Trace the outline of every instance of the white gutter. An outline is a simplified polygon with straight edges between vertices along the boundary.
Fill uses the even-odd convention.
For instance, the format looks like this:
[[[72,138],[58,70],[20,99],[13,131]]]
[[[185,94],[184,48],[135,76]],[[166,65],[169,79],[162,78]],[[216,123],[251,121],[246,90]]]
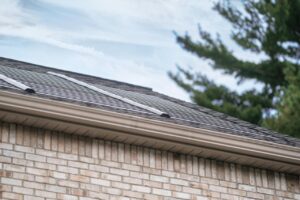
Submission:
[[[33,89],[26,85],[13,79],[6,76],[2,74],[0,74],[0,79],[12,85],[25,91],[31,93],[35,93],[35,91]]]

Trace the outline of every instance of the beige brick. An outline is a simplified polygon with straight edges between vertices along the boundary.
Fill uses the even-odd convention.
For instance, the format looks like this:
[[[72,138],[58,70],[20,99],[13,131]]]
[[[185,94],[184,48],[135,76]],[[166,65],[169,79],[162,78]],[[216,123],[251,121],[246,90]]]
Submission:
[[[112,147],[111,152],[111,159],[114,161],[118,161],[118,152],[117,143],[113,142],[112,145],[111,149]]]
[[[52,158],[48,158],[46,159],[47,163],[59,165],[67,165],[67,161],[62,159]]]
[[[66,179],[67,178],[67,174],[65,173],[63,173],[55,171],[52,171],[49,173],[51,177],[58,179]]]
[[[13,188],[13,192],[18,193],[30,195],[33,195],[33,189],[32,189],[21,187],[14,186]]]
[[[253,186],[241,184],[239,184],[238,187],[238,189],[252,192],[256,192],[256,188]]]
[[[169,153],[167,154],[168,164],[168,170],[169,170],[173,171],[174,170],[173,159],[173,153]]]
[[[129,164],[123,163],[122,164],[122,168],[127,170],[134,171],[141,171],[141,167],[139,166]]]
[[[162,154],[162,169],[164,170],[168,170],[168,153],[165,151],[163,151]]]
[[[124,162],[124,147],[125,149],[124,144],[120,143],[119,143],[118,146],[118,161],[120,162]]]
[[[247,197],[251,198],[260,199],[264,199],[264,195],[262,194],[257,193],[255,192],[256,193],[252,192],[247,192]]]
[[[16,179],[20,179],[26,181],[31,181],[29,182],[35,181],[35,176],[30,174],[25,173],[21,173],[15,172],[13,174],[12,172],[12,177]]]
[[[115,168],[110,168],[110,173],[118,175],[127,176],[129,176],[129,171],[127,170],[123,170]]]
[[[0,163],[12,163],[12,158],[3,156],[0,156]]]
[[[177,198],[184,199],[191,199],[191,195],[189,194],[184,193],[180,192],[173,192],[173,195],[172,196]]]
[[[35,150],[35,149],[31,147],[23,146],[15,145],[14,149],[19,152],[29,153],[34,154]]]
[[[35,181],[37,182],[49,184],[56,184],[56,179],[52,178],[48,176],[49,177],[41,176],[35,176]]]
[[[109,195],[102,192],[96,191],[98,192],[89,192],[89,197],[97,199],[97,200],[99,199],[103,200],[101,199],[105,200],[103,199],[109,199],[110,198]]]
[[[130,177],[138,178],[143,179],[149,180],[149,176],[150,178],[149,174],[145,173],[137,172],[130,172]]]
[[[3,199],[3,200],[6,199],[18,200],[22,200],[23,199],[23,195],[15,193],[7,192],[2,192],[0,197],[4,198]]]
[[[46,162],[46,157],[38,155],[32,154],[26,154],[26,159],[34,161],[42,162]]]
[[[67,190],[67,194],[78,196],[86,196],[87,194],[87,190],[76,188],[68,188]]]
[[[9,142],[12,144],[16,144],[16,124],[10,124],[9,131]]]
[[[126,190],[124,191],[122,192],[124,193],[122,193],[124,197],[130,197],[137,198],[141,199],[143,196],[143,194],[139,192],[128,191]]]
[[[108,187],[102,187],[102,192],[107,193],[113,195],[121,195],[122,191],[120,189]]]
[[[80,171],[80,175],[86,176],[89,177],[98,178],[99,176],[99,172],[96,172],[94,171],[81,169]]]
[[[226,187],[229,188],[237,188],[237,183],[225,181],[220,181],[220,186]]]
[[[91,184],[84,183],[80,183],[80,187],[78,187],[84,190],[88,190],[88,195],[89,193],[89,192],[93,191],[98,192],[96,191],[100,191],[100,189],[102,186]]]
[[[286,177],[284,173],[280,173],[280,178],[281,190],[285,190],[283,191],[287,190],[287,188]]]
[[[24,187],[29,188],[35,189],[44,190],[45,186],[44,184],[32,182],[26,181],[24,181],[23,184]]]
[[[263,188],[258,187],[257,190],[257,192],[265,194],[274,195],[274,193],[275,191],[271,189]]]
[[[66,188],[64,187],[59,186],[55,185],[47,185],[49,184],[45,185],[45,190],[52,192],[61,193],[66,193]]]
[[[192,157],[193,161],[193,168],[192,166],[193,170],[193,175],[198,175],[199,171],[199,167],[198,158],[195,156]]]
[[[162,152],[158,150],[156,150],[155,153],[155,168],[160,169],[162,169]]]
[[[170,179],[170,183],[177,185],[189,186],[189,182],[184,180],[172,178]]]
[[[144,199],[147,200],[163,200],[163,197],[157,195],[149,194],[144,194]]]
[[[48,170],[34,168],[28,167],[27,166],[26,171],[27,173],[37,175],[43,176],[47,176],[49,175]]]
[[[100,159],[104,159],[105,148],[104,147],[104,141],[103,140],[99,140],[98,143],[99,144],[98,149],[98,154]]]
[[[15,172],[25,172],[25,167],[23,166],[11,164],[4,164],[3,167],[4,170],[7,170]]]
[[[210,191],[214,191],[222,193],[227,193],[227,189],[228,188],[219,186],[211,185],[210,184],[209,189]]]
[[[161,173],[162,176],[169,177],[169,178],[176,177],[177,173],[169,171],[162,170]]]
[[[78,197],[76,196],[64,194],[58,194],[57,197],[59,200],[78,200]]]
[[[163,185],[162,189],[168,190],[171,191],[179,191],[177,192],[182,191],[182,186],[178,185],[174,185],[167,183],[163,183]]]
[[[70,154],[69,154],[58,152],[57,154],[58,158],[65,160],[69,160],[76,161],[78,160],[78,155]]]
[[[0,181],[1,181],[1,184],[6,184],[16,186],[21,186],[22,185],[22,181],[20,180],[9,178],[2,177]]]
[[[106,180],[99,179],[91,178],[91,183],[94,184],[104,186],[110,186],[110,181]]]
[[[149,166],[152,168],[155,168],[155,160],[156,162],[155,157],[155,150],[154,149],[150,149],[149,160],[150,158],[149,162]]]
[[[191,194],[196,194],[201,195],[201,190],[199,189],[197,189],[189,187],[183,187],[182,190],[183,192]]]
[[[81,156],[80,155],[79,160],[80,162],[93,164],[97,164],[100,162],[95,162],[99,160],[91,157]]]
[[[24,200],[44,200],[44,198],[33,196],[25,195],[24,198]]]
[[[57,157],[57,152],[48,150],[40,149],[36,149],[35,153],[38,155],[50,157]]]
[[[145,186],[157,188],[161,188],[162,187],[162,183],[160,182],[145,180],[143,180],[143,185]]]
[[[238,196],[236,196],[228,194],[221,194],[221,199],[224,200],[222,199],[227,200],[240,200],[240,197]]]
[[[171,196],[171,191],[162,189],[153,188],[152,191],[153,195],[154,194],[165,196]]]
[[[63,166],[59,166],[57,167],[58,171],[66,173],[74,174],[78,174],[79,173],[79,169],[77,168]]]
[[[56,199],[56,193],[54,192],[48,192],[44,190],[35,190],[35,195],[41,197],[47,198]]]
[[[79,187],[79,183],[74,181],[64,180],[60,180],[58,181],[57,181],[59,186],[69,187],[78,188]]]
[[[88,169],[88,164],[87,163],[72,161],[68,161],[68,166],[76,168],[84,169]]]
[[[112,187],[126,190],[129,190],[131,186],[132,185],[121,182],[112,182]]]
[[[101,172],[105,173],[109,172],[109,168],[105,166],[97,165],[92,165],[94,164],[90,165],[89,164],[89,169],[97,172]]]
[[[31,161],[24,159],[13,158],[12,163],[16,165],[18,165],[32,167],[34,166],[34,161]]]
[[[14,158],[18,158],[23,159],[25,154],[21,152],[18,152],[10,150],[3,150],[3,153],[1,153],[5,156]]]
[[[204,175],[205,177],[205,162],[204,158],[200,158],[199,161],[199,175],[203,177]]]
[[[103,179],[115,181],[121,181],[121,176],[117,175],[107,174],[103,173],[99,176]]]
[[[262,186],[267,188],[268,186],[267,174],[266,170],[262,170],[262,174],[261,172],[262,178]]]
[[[145,193],[150,193],[151,192],[151,188],[143,186],[136,185],[132,185],[132,191],[140,192]]]
[[[123,182],[133,184],[142,184],[142,180],[137,178],[125,177],[123,177]]]
[[[35,167],[38,168],[49,170],[55,171],[56,169],[56,165],[47,163],[35,162]]]
[[[120,166],[121,164],[117,162],[109,161],[105,160],[101,160],[101,165],[102,165],[115,168],[120,168]]]
[[[159,182],[163,182],[167,183],[169,181],[168,177],[154,175],[150,175],[150,180]]]
[[[92,144],[92,157],[94,158],[98,158],[98,152],[99,152],[98,148],[99,144],[98,146],[98,140],[94,139],[93,139]]]
[[[131,164],[137,165],[137,147],[135,145],[131,145],[131,154],[130,152],[131,156],[130,154],[131,158]]]

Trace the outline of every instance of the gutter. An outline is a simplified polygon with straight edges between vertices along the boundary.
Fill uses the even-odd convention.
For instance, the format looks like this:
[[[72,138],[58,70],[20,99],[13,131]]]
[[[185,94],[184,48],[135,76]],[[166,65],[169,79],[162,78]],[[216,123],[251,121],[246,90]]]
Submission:
[[[192,150],[199,150],[203,151],[207,149],[218,154],[225,154],[244,160],[250,159],[254,162],[258,161],[262,163],[265,162],[268,166],[275,164],[281,169],[290,169],[289,171],[295,173],[300,173],[300,148],[250,138],[241,136],[233,135],[215,131],[181,125],[130,115],[93,108],[60,101],[52,100],[29,95],[20,94],[6,91],[0,91],[0,112],[14,113],[48,119],[54,119],[63,122],[76,124],[87,127],[112,130],[120,134],[124,133],[130,136],[140,136],[145,138],[154,139],[163,143],[164,141],[171,142],[175,144],[187,146]],[[89,136],[95,137],[95,133]]]

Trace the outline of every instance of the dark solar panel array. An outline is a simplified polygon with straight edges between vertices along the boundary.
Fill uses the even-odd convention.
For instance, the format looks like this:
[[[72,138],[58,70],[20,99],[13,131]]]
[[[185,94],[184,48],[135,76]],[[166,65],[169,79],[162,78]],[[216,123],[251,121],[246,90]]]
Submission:
[[[150,113],[145,110],[116,99],[112,98],[89,89],[58,77],[48,74],[11,68],[10,67],[0,66],[0,73],[5,75],[22,83],[34,89],[36,93],[41,94],[73,100],[82,102],[98,104],[99,105],[112,107],[146,113]],[[1,80],[0,85],[8,87],[12,86]]]

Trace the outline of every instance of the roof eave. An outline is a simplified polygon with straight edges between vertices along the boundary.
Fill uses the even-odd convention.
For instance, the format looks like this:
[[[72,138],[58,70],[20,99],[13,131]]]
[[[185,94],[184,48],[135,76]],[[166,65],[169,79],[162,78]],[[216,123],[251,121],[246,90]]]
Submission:
[[[300,173],[300,148],[255,139],[213,131],[181,125],[150,119],[98,109],[65,102],[41,98],[36,96],[20,94],[7,91],[0,91],[0,113],[3,115],[14,115],[18,118],[10,117],[1,117],[4,119],[11,119],[12,122],[19,122],[23,120],[27,117],[36,118],[36,120],[48,120],[59,123],[61,128],[64,123],[66,127],[73,123],[75,127],[89,128],[96,130],[107,130],[108,135],[104,138],[110,138],[109,135],[114,135],[113,138],[125,136],[130,138],[145,139],[148,141],[154,141],[156,145],[162,147],[166,144],[171,144],[178,145],[171,149],[180,152],[182,148],[187,152],[193,152],[196,154],[218,158],[226,158],[227,162],[231,160],[243,164],[252,164],[256,166],[269,168],[294,173]],[[85,131],[87,135],[94,137],[102,137],[100,131]]]

